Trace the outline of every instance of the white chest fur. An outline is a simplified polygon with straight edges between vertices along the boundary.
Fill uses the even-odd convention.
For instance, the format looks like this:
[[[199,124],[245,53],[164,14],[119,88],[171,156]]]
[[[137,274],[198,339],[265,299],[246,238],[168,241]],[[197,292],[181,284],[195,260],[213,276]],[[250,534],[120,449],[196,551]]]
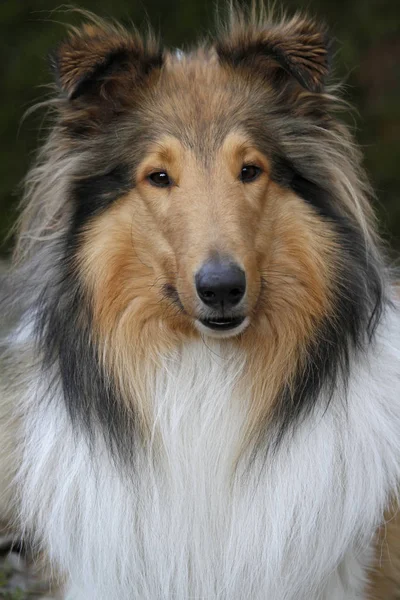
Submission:
[[[268,436],[251,462],[243,458],[232,476],[245,421],[248,399],[232,392],[242,367],[242,358],[226,351],[223,357],[217,343],[194,342],[166,361],[157,376],[153,400],[155,416],[152,452],[139,452],[133,472],[117,470],[104,449],[93,456],[84,437],[73,433],[61,402],[37,404],[27,417],[25,460],[21,474],[24,519],[38,527],[54,561],[72,578],[68,598],[75,600],[186,600],[190,599],[227,600],[351,600],[363,597],[363,564],[368,558],[368,548],[390,493],[399,475],[400,430],[399,373],[398,331],[397,316],[380,336],[375,351],[353,370],[347,403],[338,392],[326,411],[324,403],[288,437],[276,452],[268,452]]]

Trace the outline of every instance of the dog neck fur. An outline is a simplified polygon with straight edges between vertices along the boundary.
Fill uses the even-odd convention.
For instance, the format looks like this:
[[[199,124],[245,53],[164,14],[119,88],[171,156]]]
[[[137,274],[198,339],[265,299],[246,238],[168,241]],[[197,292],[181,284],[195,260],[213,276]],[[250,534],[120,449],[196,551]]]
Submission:
[[[39,377],[33,377],[25,402],[25,452],[20,477],[23,482],[22,521],[36,525],[39,543],[44,540],[53,561],[66,574],[74,573],[69,598],[74,600],[183,598],[241,599],[247,595],[255,600],[304,600],[332,598],[362,598],[364,564],[368,559],[369,545],[400,471],[398,465],[400,416],[396,410],[395,386],[400,324],[396,315],[388,314],[377,333],[377,340],[366,355],[355,361],[346,401],[338,388],[327,409],[324,401],[273,451],[268,451],[268,434],[255,453],[246,452],[238,458],[249,398],[238,386],[245,358],[226,343],[194,341],[164,357],[156,376],[151,400],[154,418],[150,448],[138,449],[132,468],[117,469],[100,436],[96,454],[85,435],[72,427],[61,397],[48,404]],[[52,473],[60,474],[57,482]]]

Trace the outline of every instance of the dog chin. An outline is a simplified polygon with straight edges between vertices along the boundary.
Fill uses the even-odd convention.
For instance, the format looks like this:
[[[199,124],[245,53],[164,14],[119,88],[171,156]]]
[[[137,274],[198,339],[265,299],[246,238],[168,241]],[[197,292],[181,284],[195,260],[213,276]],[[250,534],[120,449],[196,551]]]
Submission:
[[[195,321],[195,325],[197,329],[201,334],[206,335],[210,337],[220,339],[233,337],[238,335],[246,329],[250,323],[250,317],[245,317],[243,321],[238,325],[228,329],[216,329],[211,327],[207,325],[203,322],[197,319]]]

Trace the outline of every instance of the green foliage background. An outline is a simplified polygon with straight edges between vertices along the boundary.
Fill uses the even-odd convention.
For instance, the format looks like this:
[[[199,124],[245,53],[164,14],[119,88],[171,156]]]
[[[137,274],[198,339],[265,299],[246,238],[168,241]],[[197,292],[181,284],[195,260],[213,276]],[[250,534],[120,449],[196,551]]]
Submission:
[[[395,251],[400,250],[400,197],[398,193],[400,178],[400,0],[286,0],[274,3],[279,12],[281,5],[290,13],[300,9],[320,17],[328,24],[336,42],[335,78],[344,81],[345,95],[357,109],[346,117],[363,147],[366,165],[378,195],[377,207],[384,235]],[[78,22],[82,19],[54,0],[0,0],[0,84],[1,88],[0,131],[0,252],[7,254],[12,242],[5,237],[16,217],[20,182],[28,167],[35,149],[46,132],[43,122],[43,111],[34,114],[21,123],[24,112],[48,93],[41,86],[51,81],[47,58],[49,52],[62,38],[65,32],[64,23]],[[148,20],[167,45],[184,47],[213,29],[216,4],[213,0],[97,0],[81,0],[74,4],[103,16],[110,16],[128,24],[133,21],[139,28],[146,27]],[[220,11],[225,4],[220,0]]]

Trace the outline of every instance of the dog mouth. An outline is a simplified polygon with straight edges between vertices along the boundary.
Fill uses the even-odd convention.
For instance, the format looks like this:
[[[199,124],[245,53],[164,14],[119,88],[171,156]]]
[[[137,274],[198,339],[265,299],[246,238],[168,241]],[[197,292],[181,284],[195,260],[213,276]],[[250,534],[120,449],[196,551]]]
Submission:
[[[249,317],[241,315],[242,316],[228,317],[217,317],[197,319],[194,324],[201,334],[216,338],[226,338],[235,336],[244,331],[250,322]]]
[[[199,319],[200,323],[204,326],[215,331],[229,331],[235,329],[241,325],[245,321],[245,316],[238,316],[240,317],[222,318],[224,317],[219,318],[205,319]]]

